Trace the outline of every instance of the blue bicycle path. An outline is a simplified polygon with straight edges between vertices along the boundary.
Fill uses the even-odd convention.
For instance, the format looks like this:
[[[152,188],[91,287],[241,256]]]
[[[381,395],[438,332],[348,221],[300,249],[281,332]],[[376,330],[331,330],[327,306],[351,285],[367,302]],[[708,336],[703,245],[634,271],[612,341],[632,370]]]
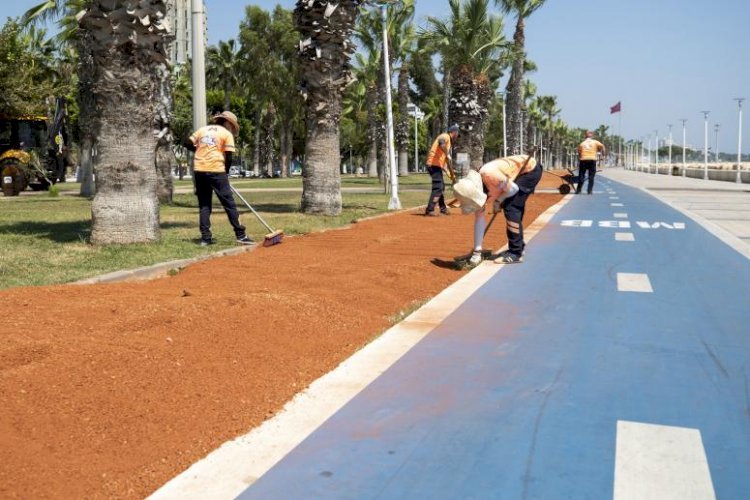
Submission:
[[[431,333],[243,493],[239,498],[419,498],[600,499],[613,497],[617,421],[633,421],[700,430],[716,498],[749,498],[750,486],[750,262],[688,218],[640,190],[607,180],[597,183],[594,196],[575,196],[528,245],[525,264],[505,266]],[[647,274],[654,293],[618,292],[616,273]],[[566,227],[562,221],[592,220],[591,227]],[[631,232],[636,241],[615,241],[614,232]],[[606,227],[624,219],[632,228]],[[610,187],[616,192],[617,201],[604,191]],[[649,222],[648,230],[637,225],[637,221]],[[684,223],[684,229],[671,229],[674,223]],[[627,213],[627,219],[613,217],[615,213]],[[669,226],[652,227],[659,220]]]

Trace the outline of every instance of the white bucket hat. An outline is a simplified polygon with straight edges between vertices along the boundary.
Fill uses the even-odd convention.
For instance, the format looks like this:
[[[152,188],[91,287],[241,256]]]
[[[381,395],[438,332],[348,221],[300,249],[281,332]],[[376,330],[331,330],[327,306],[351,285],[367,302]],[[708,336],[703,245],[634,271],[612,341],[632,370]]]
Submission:
[[[470,214],[482,209],[488,196],[483,192],[483,184],[479,172],[471,169],[466,176],[453,185],[453,190],[456,197],[461,203],[461,209],[463,214]]]

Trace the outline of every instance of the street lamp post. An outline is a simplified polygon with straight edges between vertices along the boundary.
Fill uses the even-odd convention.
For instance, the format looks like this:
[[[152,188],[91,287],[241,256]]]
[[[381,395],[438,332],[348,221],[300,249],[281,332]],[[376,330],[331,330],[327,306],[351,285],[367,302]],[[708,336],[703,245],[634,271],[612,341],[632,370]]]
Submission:
[[[704,115],[704,180],[708,180],[708,122],[707,118],[710,111],[701,111]]]
[[[419,171],[418,157],[418,121],[424,118],[424,114],[414,103],[408,103],[407,106],[407,113],[414,117],[414,171],[417,172]]]
[[[192,98],[193,110],[193,130],[197,130],[207,124],[206,101],[205,66],[204,29],[204,11],[203,0],[192,0],[191,6],[192,18],[192,80],[193,94]]]
[[[714,128],[715,134],[715,162],[719,162],[718,138],[719,128],[720,130],[720,124],[716,123]]]
[[[738,119],[738,142],[737,165],[737,174],[736,183],[742,183],[741,172],[742,168],[741,157],[742,129],[742,103],[745,98],[734,98],[738,103],[739,116]]]
[[[507,146],[506,123],[506,112],[504,98],[505,92],[501,91],[497,93],[501,96],[502,111],[503,131],[503,157],[507,157]]]
[[[682,149],[682,163],[683,167],[682,172],[682,176],[685,177],[686,175],[686,123],[687,119],[679,119],[682,123],[683,139],[682,144],[683,142]]]
[[[398,175],[395,158],[393,117],[392,113],[391,80],[389,61],[387,21],[387,8],[389,4],[396,3],[391,0],[379,0],[379,4],[381,11],[382,24],[384,73],[385,78],[386,94],[387,132],[387,139],[388,159],[390,164],[391,186],[391,198],[388,206],[389,210],[397,210],[401,209],[401,204],[398,195]]]
[[[668,145],[668,161],[669,169],[673,168],[672,167],[672,129],[673,125],[672,124],[668,124],[668,128],[669,132],[668,137],[669,144]],[[671,172],[668,172],[669,176]]]
[[[658,130],[655,130],[655,174],[659,174],[659,141]]]

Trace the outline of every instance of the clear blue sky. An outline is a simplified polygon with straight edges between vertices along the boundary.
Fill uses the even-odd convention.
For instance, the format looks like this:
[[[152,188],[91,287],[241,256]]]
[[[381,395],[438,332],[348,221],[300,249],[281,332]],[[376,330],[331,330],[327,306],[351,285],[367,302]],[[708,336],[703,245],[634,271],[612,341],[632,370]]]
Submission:
[[[743,152],[750,152],[750,28],[750,0],[566,0],[549,0],[527,22],[527,53],[540,69],[529,77],[538,85],[538,94],[557,95],[563,118],[569,125],[592,128],[605,123],[616,133],[618,126],[618,114],[609,115],[609,106],[622,101],[622,134],[627,138],[639,139],[658,130],[661,138],[667,134],[667,124],[672,123],[674,139],[679,145],[682,135],[680,118],[687,118],[688,144],[703,148],[703,110],[709,110],[709,147],[714,145],[714,124],[720,123],[719,150],[736,153],[738,129],[737,103],[731,98],[746,97],[743,109]],[[245,6],[252,3],[244,0],[206,0],[210,44],[236,36]],[[438,15],[447,5],[447,0],[417,0],[417,21],[421,26],[426,15]],[[2,16],[17,16],[39,0],[3,0]],[[294,0],[256,0],[254,4],[269,10],[278,3],[287,8],[293,8]],[[506,19],[506,34],[511,38],[515,19]]]

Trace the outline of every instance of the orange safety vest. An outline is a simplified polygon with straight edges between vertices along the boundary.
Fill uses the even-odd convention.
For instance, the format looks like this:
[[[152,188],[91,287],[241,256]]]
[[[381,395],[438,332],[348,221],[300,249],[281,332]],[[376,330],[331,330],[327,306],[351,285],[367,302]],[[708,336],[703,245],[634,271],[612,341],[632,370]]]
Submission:
[[[441,133],[434,141],[428,153],[426,161],[427,165],[441,168],[445,168],[447,165],[447,158],[445,153],[439,144],[441,140],[444,140],[446,146],[445,148],[449,153],[452,147],[450,133]]]

